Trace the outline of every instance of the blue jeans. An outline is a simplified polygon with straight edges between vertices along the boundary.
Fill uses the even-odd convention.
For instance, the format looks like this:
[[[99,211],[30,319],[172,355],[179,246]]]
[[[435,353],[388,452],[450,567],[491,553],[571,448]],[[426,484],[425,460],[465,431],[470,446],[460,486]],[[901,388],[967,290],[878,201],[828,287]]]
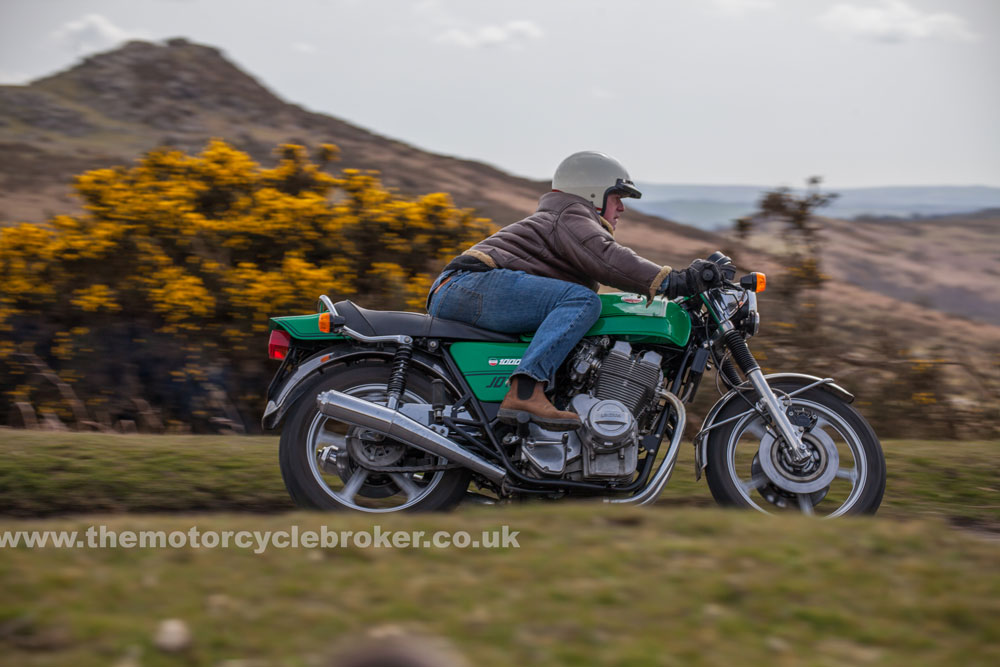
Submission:
[[[505,269],[495,269],[484,272],[444,272],[432,285],[431,292],[450,274],[451,278],[430,300],[428,311],[432,316],[463,322],[494,331],[517,334],[534,332],[534,336],[514,373],[527,375],[539,381],[552,381],[556,370],[570,352],[599,318],[602,304],[596,293],[582,285]]]

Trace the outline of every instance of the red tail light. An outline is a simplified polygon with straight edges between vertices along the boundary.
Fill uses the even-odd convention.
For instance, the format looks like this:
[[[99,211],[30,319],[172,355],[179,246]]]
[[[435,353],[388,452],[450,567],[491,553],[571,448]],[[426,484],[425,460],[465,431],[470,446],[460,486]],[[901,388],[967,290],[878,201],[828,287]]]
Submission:
[[[271,331],[268,346],[268,355],[270,359],[281,360],[286,358],[290,345],[290,336],[285,332],[277,329]]]

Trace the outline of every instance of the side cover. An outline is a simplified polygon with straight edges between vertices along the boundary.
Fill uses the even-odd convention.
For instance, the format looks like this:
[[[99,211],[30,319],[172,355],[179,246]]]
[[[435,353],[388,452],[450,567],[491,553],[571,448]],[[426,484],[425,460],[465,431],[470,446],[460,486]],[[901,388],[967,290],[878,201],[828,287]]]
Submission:
[[[450,346],[450,352],[461,372],[478,400],[489,402],[500,402],[507,392],[507,380],[519,364],[528,343],[456,342]]]

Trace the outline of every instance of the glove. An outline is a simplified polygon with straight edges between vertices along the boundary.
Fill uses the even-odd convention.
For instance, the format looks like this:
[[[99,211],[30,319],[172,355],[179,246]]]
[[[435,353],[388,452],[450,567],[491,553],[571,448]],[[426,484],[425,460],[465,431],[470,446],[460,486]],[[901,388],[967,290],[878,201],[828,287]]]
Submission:
[[[688,268],[680,271],[671,271],[660,287],[659,292],[664,294],[670,299],[693,296],[723,284],[722,272],[716,264],[702,259],[695,259]]]

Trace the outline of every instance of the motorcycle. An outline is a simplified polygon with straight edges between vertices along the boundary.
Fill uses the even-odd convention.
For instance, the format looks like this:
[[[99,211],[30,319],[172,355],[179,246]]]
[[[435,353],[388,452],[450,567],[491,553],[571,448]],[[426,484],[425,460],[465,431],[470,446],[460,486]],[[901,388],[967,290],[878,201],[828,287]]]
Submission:
[[[300,507],[371,512],[450,509],[466,498],[485,503],[528,497],[602,497],[609,503],[653,504],[672,476],[686,422],[686,409],[710,368],[725,387],[694,437],[696,478],[704,474],[716,503],[768,512],[787,510],[828,517],[876,512],[885,488],[886,470],[880,442],[867,421],[850,405],[854,397],[832,379],[796,373],[763,374],[746,342],[759,331],[757,293],[765,288],[766,276],[755,272],[738,279],[730,258],[717,251],[708,259],[721,267],[723,284],[695,297],[670,300],[621,293],[601,294],[602,316],[559,368],[549,397],[557,408],[577,412],[583,425],[571,432],[550,432],[528,420],[509,425],[497,419],[499,405],[532,335],[509,335],[416,313],[367,310],[347,300],[335,304],[323,295],[316,314],[271,318],[269,357],[283,361],[270,385],[262,423],[265,429],[281,428],[279,460],[288,493]]]

